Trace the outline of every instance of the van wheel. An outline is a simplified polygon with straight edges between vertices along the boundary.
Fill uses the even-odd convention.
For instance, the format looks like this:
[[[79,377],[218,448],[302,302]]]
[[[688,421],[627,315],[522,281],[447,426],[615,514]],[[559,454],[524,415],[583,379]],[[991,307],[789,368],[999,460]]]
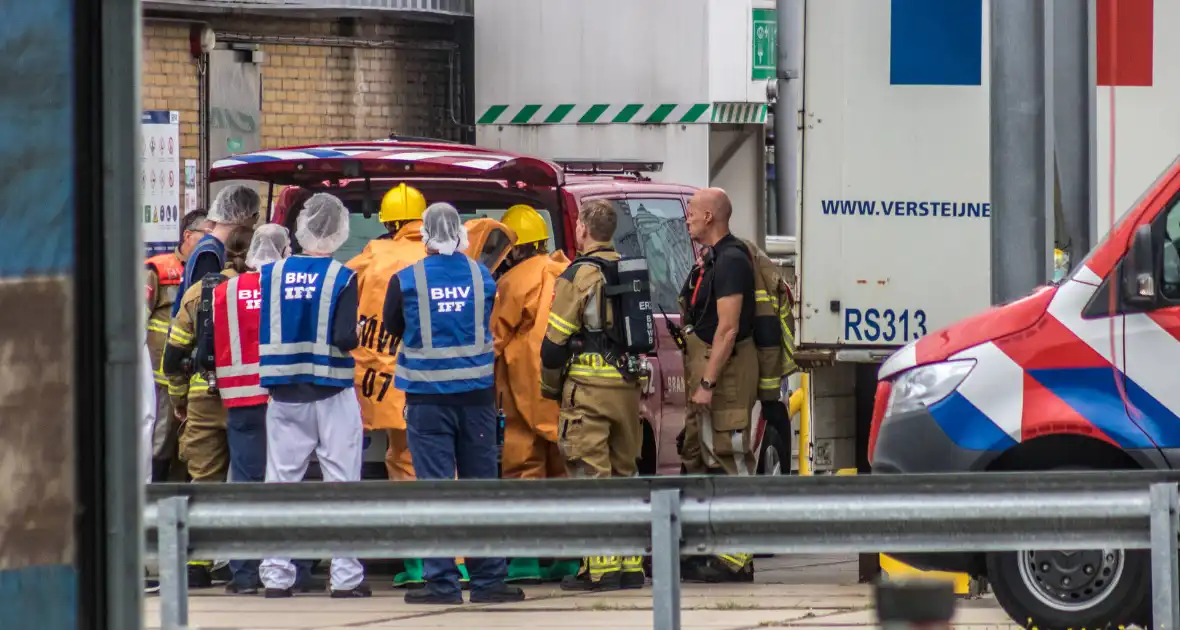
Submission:
[[[758,475],[776,476],[790,474],[790,450],[786,448],[785,442],[779,432],[773,424],[768,423],[764,431],[757,471]]]
[[[1150,564],[1149,551],[1106,550],[997,552],[987,554],[986,560],[989,579],[998,602],[1007,614],[1019,625],[1047,630],[1073,628],[1113,628],[1146,621],[1150,615]]]
[[[986,555],[987,576],[998,603],[1017,624],[1027,628],[1035,627],[1044,630],[1076,628],[1103,629],[1136,624],[1150,628],[1151,614],[1150,552],[1145,550],[1104,549],[1100,550],[992,552]],[[1103,461],[1103,454],[1082,450],[1094,460],[1090,465],[1039,460],[1045,466],[1039,470],[1106,470],[1120,467],[1118,461]],[[1014,470],[1025,470],[1023,466],[1014,466]]]

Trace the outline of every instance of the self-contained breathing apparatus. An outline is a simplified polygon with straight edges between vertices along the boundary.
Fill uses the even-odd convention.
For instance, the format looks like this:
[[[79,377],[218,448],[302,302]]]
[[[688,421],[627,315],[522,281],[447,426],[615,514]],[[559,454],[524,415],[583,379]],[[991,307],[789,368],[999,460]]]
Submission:
[[[602,331],[583,330],[571,339],[571,357],[586,351],[601,354],[606,362],[616,368],[628,383],[650,375],[650,367],[644,355],[655,349],[655,329],[648,267],[645,259],[624,257],[614,261],[584,255],[574,260],[570,265],[590,264],[599,269],[605,280],[602,289],[604,299],[599,300],[600,319],[604,326]],[[607,301],[611,304],[613,317],[607,325],[606,309]]]
[[[215,288],[228,279],[223,274],[207,274],[201,281],[201,291],[194,326],[195,345],[192,355],[184,361],[184,367],[187,372],[200,374],[208,383],[208,392],[212,395],[218,394],[215,372],[216,362],[213,334],[213,296]]]
[[[754,270],[754,306],[752,335],[758,357],[759,371],[759,400],[766,402],[779,399],[781,380],[799,369],[794,360],[794,338],[791,330],[794,304],[793,295],[781,269],[759,248],[750,240],[740,239],[742,249]],[[706,248],[699,263],[690,272],[685,293],[680,296],[683,318],[683,329],[665,317],[665,324],[681,350],[685,349],[683,338],[694,331],[694,327],[700,323],[712,296],[698,294],[705,275],[713,270],[715,260],[712,248]]]

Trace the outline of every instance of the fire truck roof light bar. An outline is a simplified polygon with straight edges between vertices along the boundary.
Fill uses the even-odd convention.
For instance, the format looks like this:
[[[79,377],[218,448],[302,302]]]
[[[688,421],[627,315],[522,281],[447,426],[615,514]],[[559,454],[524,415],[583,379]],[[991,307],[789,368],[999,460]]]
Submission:
[[[611,159],[607,160],[585,159],[554,159],[553,161],[559,165],[568,173],[619,174],[643,172],[658,172],[662,171],[663,162],[635,160],[617,160]]]

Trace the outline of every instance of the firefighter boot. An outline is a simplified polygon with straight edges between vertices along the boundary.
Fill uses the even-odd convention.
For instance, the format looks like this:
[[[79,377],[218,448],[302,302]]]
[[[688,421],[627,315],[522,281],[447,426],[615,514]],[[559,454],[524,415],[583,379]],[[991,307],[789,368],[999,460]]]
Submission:
[[[621,588],[626,589],[639,589],[644,587],[646,581],[642,556],[631,556],[623,558],[622,565]]]
[[[687,558],[682,561],[682,580],[693,582],[720,583],[731,582],[753,582],[753,566],[752,557],[748,554],[734,554],[708,557],[699,557]]]
[[[731,574],[731,581],[738,582],[754,582],[753,555],[746,553],[737,553],[735,554],[722,554],[717,557]]]
[[[577,575],[564,578],[560,586],[562,590],[569,591],[595,592],[617,590],[621,589],[622,562],[620,556],[597,556],[586,558],[581,569]]]
[[[200,588],[210,588],[213,584],[211,572],[213,562],[203,561],[190,561],[187,566],[188,582],[189,588],[197,589]]]

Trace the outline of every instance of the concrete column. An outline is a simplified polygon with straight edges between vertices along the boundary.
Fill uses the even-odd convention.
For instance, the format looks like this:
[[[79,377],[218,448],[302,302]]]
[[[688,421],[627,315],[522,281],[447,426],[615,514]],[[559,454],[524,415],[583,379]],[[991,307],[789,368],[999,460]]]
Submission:
[[[777,99],[774,119],[775,129],[775,163],[777,214],[776,221],[778,235],[796,235],[797,221],[798,160],[801,139],[797,127],[797,116],[802,106],[805,0],[777,0]]]
[[[1056,240],[1069,255],[1071,265],[1082,259],[1091,247],[1094,236],[1092,231],[1095,214],[1095,100],[1096,92],[1094,22],[1091,16],[1095,6],[1093,0],[1051,0],[1053,9],[1052,33],[1054,109],[1053,113],[1057,175],[1060,184],[1058,206],[1061,210],[1060,224]]]
[[[1046,55],[1046,42],[1051,39],[1051,4],[1039,0],[1035,2],[993,2],[990,6],[991,201],[992,281],[992,301],[997,304],[1021,297],[1050,278],[1052,259],[1050,220],[1053,200],[1052,163],[1053,134],[1050,113],[1053,99],[1045,77],[1052,76],[1052,55]]]

